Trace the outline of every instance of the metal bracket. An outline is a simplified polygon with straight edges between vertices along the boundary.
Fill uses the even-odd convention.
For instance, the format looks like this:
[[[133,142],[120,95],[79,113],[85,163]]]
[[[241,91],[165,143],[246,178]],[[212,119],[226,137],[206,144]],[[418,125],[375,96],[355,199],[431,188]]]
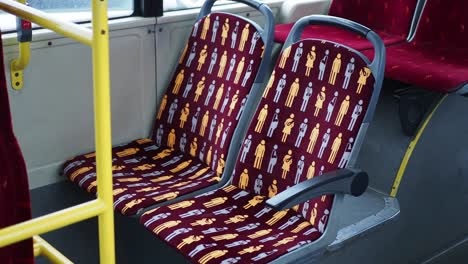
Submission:
[[[24,76],[23,71],[29,63],[30,55],[30,43],[32,39],[32,26],[30,21],[24,20],[18,17],[17,20],[17,37],[19,44],[19,54],[18,58],[11,61],[10,66],[10,73],[11,85],[14,90],[21,90],[24,85]],[[18,2],[25,4],[26,0],[18,0]]]

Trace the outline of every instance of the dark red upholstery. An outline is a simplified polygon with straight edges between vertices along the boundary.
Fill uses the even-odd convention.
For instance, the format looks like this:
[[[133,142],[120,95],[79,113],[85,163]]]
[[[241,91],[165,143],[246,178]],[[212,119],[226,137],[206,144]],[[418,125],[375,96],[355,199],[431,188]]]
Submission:
[[[262,100],[241,148],[231,186],[207,195],[188,200],[176,205],[165,207],[146,213],[141,219],[142,224],[194,262],[215,263],[266,263],[317,239],[326,228],[333,200],[332,196],[324,196],[299,205],[288,211],[277,212],[265,206],[264,201],[289,187],[323,173],[346,167],[357,135],[374,89],[374,78],[363,59],[345,47],[318,40],[304,40],[285,50],[281,55],[266,89]],[[254,232],[265,230],[275,235],[269,241],[253,238]],[[190,253],[202,244],[214,246],[195,255]],[[317,59],[309,64],[306,55],[311,50],[315,51]],[[217,211],[226,208],[235,208],[227,215],[219,215]],[[237,230],[247,224],[254,229],[243,232]],[[231,243],[241,241],[247,244],[232,248]],[[216,234],[202,233],[209,228],[216,228]],[[188,231],[172,238],[171,233]],[[203,227],[193,226],[197,221],[203,223]],[[232,223],[227,219],[238,219],[240,223]],[[219,236],[227,236],[228,240],[218,240]],[[282,218],[275,224],[269,219]],[[197,243],[187,243],[195,239]],[[182,215],[188,212],[193,215]],[[219,256],[212,259],[208,256]],[[264,212],[264,216],[256,217]]]
[[[405,41],[408,35],[413,16],[416,6],[417,0],[390,0],[383,1],[367,0],[333,0],[328,14],[332,16],[342,17],[362,24],[374,30],[382,39],[385,45],[390,45]],[[358,50],[372,49],[372,44],[364,38],[345,30],[326,26],[308,26],[303,33],[302,38],[315,38],[328,40],[343,44]],[[294,24],[284,24],[275,26],[275,41],[279,43],[284,43],[293,25]]]
[[[134,214],[139,210],[162,201],[169,200],[216,183],[215,176],[219,179],[223,172],[231,140],[245,106],[246,100],[255,80],[263,55],[264,44],[255,26],[239,17],[221,13],[212,13],[195,24],[169,87],[162,100],[153,131],[153,142],[142,141],[142,146],[135,142],[114,149],[114,168],[124,167],[121,172],[131,173],[136,182],[148,184],[143,186],[129,188],[127,184],[116,179],[115,188],[116,209],[125,215]],[[96,193],[94,157],[79,156],[66,163],[64,169],[74,163],[79,165],[65,171],[66,176],[89,192]],[[148,177],[144,175],[160,171],[166,169],[162,176],[173,176],[169,181],[156,183],[158,177]],[[160,151],[166,152],[168,148],[174,150],[167,158],[155,160],[151,159]],[[163,169],[162,163],[180,156],[180,160]],[[190,179],[190,177],[206,168],[200,179]],[[186,165],[183,170],[169,171],[174,167]],[[118,157],[118,152],[129,149],[124,156]],[[199,167],[192,173],[184,174],[188,170],[194,169],[195,165]],[[124,163],[136,158],[141,160],[135,163]],[[152,148],[161,147],[157,150],[146,151],[145,147]],[[119,192],[124,187],[126,192]],[[190,164],[184,163],[191,160]]]
[[[412,42],[399,45],[393,46],[387,48],[387,56],[386,77],[434,91],[441,92],[450,92],[464,84],[468,81],[468,20],[464,12],[468,9],[468,2],[463,0],[448,1],[434,0],[428,0],[424,10],[414,38]],[[366,55],[372,56],[372,51],[365,51]]]
[[[3,47],[0,34],[0,229],[31,219],[31,207],[29,194],[28,175],[27,177],[26,166],[21,151],[13,131],[7,88],[7,83],[5,77],[5,71],[3,57]],[[20,243],[6,247],[0,248],[0,263],[11,264],[22,263],[20,264],[34,263],[32,239],[29,239]]]

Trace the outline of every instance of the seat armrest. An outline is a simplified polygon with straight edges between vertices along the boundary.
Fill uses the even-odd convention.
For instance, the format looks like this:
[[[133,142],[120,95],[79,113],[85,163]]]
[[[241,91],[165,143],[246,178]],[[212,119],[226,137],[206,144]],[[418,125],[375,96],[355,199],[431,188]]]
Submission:
[[[341,169],[335,171],[329,172],[298,184],[280,193],[266,201],[267,205],[277,210],[284,210],[317,197],[328,194],[348,194],[354,196],[360,196],[367,190],[369,180],[367,173],[356,169]]]

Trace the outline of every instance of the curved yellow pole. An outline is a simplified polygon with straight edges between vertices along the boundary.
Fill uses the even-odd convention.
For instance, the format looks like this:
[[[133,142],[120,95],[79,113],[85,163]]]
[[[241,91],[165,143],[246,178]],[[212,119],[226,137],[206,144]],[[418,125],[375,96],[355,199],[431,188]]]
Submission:
[[[71,261],[51,245],[46,241],[40,237],[39,236],[35,236],[33,237],[34,245],[34,253],[35,257],[41,256],[45,257],[53,264],[73,264],[73,262]]]

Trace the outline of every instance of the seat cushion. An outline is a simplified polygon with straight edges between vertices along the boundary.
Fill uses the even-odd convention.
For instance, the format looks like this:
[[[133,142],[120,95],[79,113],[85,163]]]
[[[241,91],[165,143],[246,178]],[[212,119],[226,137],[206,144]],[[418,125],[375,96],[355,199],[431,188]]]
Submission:
[[[454,91],[462,85],[468,83],[468,48],[451,48],[434,43],[426,44],[416,44],[412,43],[408,44],[399,45],[387,48],[387,54],[386,77],[406,83],[418,86],[425,89],[444,93]],[[364,53],[369,57],[373,57],[373,51],[365,51]]]
[[[208,166],[197,157],[193,157],[182,152],[164,148],[158,148],[152,140],[142,139],[113,148],[113,180],[114,206],[116,210],[124,215],[132,215],[149,206],[173,199],[200,189],[205,188],[218,182],[218,178],[214,170]],[[97,192],[95,157],[94,152],[86,155],[76,157],[66,163],[63,170],[65,175],[72,181],[88,192],[93,193]]]
[[[309,26],[304,29],[301,39],[305,39],[310,38],[327,40],[339,43],[348,46],[357,50],[365,50],[373,48],[372,43],[366,39],[356,34],[349,31],[334,27],[328,26],[321,25],[317,26]],[[286,39],[294,24],[284,24],[275,26],[275,42],[280,43],[285,43]],[[406,36],[398,35],[394,34],[390,34],[384,31],[375,30],[383,40],[385,45],[392,45],[398,43],[404,42]]]
[[[201,195],[189,200],[151,210],[142,215],[140,221],[147,229],[179,251],[187,258],[195,263],[267,263],[312,242],[320,237],[322,231],[315,228],[299,214],[292,210],[286,211],[276,211],[265,205],[266,197],[250,193],[231,185],[215,191]],[[319,228],[324,226],[329,216],[325,215],[320,221]]]

